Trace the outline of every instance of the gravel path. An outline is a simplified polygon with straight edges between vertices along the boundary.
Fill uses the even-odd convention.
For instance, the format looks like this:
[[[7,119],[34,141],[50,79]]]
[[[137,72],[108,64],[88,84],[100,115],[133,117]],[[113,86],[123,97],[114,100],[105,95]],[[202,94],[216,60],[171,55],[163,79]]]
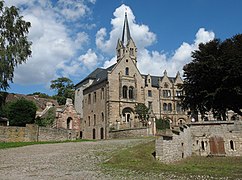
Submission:
[[[149,140],[150,139],[127,139],[123,140],[109,140],[93,142],[84,142],[49,144],[35,145],[9,149],[0,150],[0,180],[9,179],[26,179],[24,180],[33,179],[86,179],[113,179],[110,175],[102,173],[100,167],[97,165],[108,157],[103,154],[109,154],[117,149],[129,147]]]
[[[113,172],[108,171],[104,174],[99,165],[102,162],[108,159],[114,151],[123,148],[131,147],[140,143],[151,141],[151,139],[125,139],[123,140],[108,140],[93,142],[84,142],[49,144],[35,145],[9,149],[0,150],[0,180],[14,180],[18,179],[30,180],[34,180],[38,179],[45,180],[59,179],[64,180],[91,180],[102,179],[106,180],[127,179],[135,179],[140,180],[145,179],[149,180],[162,179],[166,180],[189,179],[211,179],[199,176],[193,177],[183,177],[172,174],[164,174],[161,172],[160,174],[144,173],[135,172],[127,170],[120,170]]]

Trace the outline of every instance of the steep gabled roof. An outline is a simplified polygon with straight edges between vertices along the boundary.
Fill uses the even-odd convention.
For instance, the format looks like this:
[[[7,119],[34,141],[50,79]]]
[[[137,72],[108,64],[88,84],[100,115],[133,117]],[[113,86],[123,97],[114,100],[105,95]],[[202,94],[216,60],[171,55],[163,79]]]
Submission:
[[[157,87],[158,89],[159,85],[159,78],[162,82],[162,78],[163,80],[164,76],[150,76],[151,78],[151,86],[153,87]],[[176,78],[174,77],[168,77],[169,80],[173,83],[174,83]],[[148,75],[143,75],[145,74],[141,75],[145,77],[145,84],[147,87],[148,83],[147,85],[147,79]]]
[[[107,78],[108,71],[111,71],[116,64],[113,65],[105,69],[101,68],[98,68],[96,69],[92,72],[85,78],[82,81],[75,85],[75,87],[84,82],[87,80],[91,80],[90,79],[94,80],[91,86],[90,87],[94,85],[98,84],[108,79]]]

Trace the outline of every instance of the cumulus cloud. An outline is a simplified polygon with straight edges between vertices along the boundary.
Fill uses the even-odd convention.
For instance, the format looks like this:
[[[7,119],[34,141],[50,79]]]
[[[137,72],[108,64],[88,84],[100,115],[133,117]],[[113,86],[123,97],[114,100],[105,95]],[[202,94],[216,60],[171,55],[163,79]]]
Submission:
[[[134,40],[138,49],[143,49],[153,44],[156,40],[156,35],[152,32],[150,31],[148,26],[143,24],[137,24],[135,20],[135,17],[131,9],[127,6],[123,4],[119,7],[113,13],[114,17],[111,21],[112,29],[110,33],[108,38],[107,35],[106,28],[101,28],[96,34],[96,44],[99,49],[103,52],[110,54],[108,55],[113,55],[115,54],[115,50],[118,38],[121,38],[124,19],[124,12],[127,12],[130,30],[131,31],[132,35],[132,37]]]
[[[86,1],[95,4],[95,0],[83,1],[84,0],[68,1],[59,0],[56,4],[49,0],[41,0],[43,1],[35,0],[30,1],[28,0],[6,0],[5,2],[7,6],[13,5],[20,8],[25,20],[31,22],[31,27],[29,30],[29,38],[32,43],[32,57],[28,60],[26,64],[19,65],[14,72],[14,82],[17,84],[45,84],[58,76],[69,76],[77,73],[83,64],[80,64],[78,57],[83,46],[89,43],[89,37],[87,33],[82,31],[78,32],[73,32],[65,22],[70,18],[75,19],[82,18],[87,12],[91,13],[90,9],[85,5]],[[60,16],[64,19],[60,22]]]
[[[83,63],[88,69],[92,69],[98,65],[98,57],[94,51],[90,49],[89,49],[86,54],[82,55],[79,57],[79,61]]]
[[[154,51],[150,51],[146,48],[156,42],[156,35],[150,31],[148,25],[140,25],[136,23],[134,15],[132,11],[127,5],[122,5],[116,9],[114,13],[113,12],[114,17],[111,21],[112,28],[111,32],[107,32],[106,28],[101,28],[96,35],[96,43],[97,47],[104,52],[112,54],[115,53],[115,49],[117,41],[117,39],[121,36],[125,11],[128,13],[129,27],[130,25],[131,35],[138,48],[137,61],[137,65],[141,73],[147,74],[158,75],[162,75],[165,69],[169,75],[174,76],[178,71],[182,71],[184,65],[191,61],[191,52],[197,49],[200,43],[205,43],[215,38],[215,34],[211,31],[208,31],[204,28],[200,28],[196,34],[194,42],[190,44],[184,41],[172,54],[164,52]],[[109,60],[104,62],[104,67],[107,67],[115,63],[116,63],[116,57],[114,57]],[[107,34],[109,34],[109,39],[107,39]]]

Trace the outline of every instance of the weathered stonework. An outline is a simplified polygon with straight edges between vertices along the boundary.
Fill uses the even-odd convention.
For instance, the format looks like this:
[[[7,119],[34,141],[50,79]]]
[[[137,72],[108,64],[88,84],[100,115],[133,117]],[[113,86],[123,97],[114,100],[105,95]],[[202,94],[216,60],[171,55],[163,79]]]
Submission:
[[[157,118],[164,118],[169,119],[172,125],[177,125],[185,123],[189,121],[185,112],[180,107],[178,95],[179,96],[183,95],[180,86],[183,82],[178,72],[176,77],[168,77],[166,71],[164,72],[164,76],[157,77],[159,76],[144,75],[140,73],[137,67],[137,48],[130,34],[128,23],[127,14],[125,16],[122,39],[118,40],[116,48],[117,59],[117,63],[105,69],[98,68],[91,73],[75,86],[75,108],[80,115],[81,119],[80,132],[82,138],[95,139],[105,139],[109,138],[109,130],[115,130],[135,128],[140,128],[143,126],[135,112],[135,106],[139,103],[143,103],[150,108],[150,112]]]
[[[242,121],[233,121],[228,122],[224,121],[215,121],[213,122],[210,121],[201,123],[199,122],[189,124],[188,126],[181,126],[179,131],[171,131],[170,134],[158,134],[156,141],[156,158],[164,163],[168,163],[178,161],[183,158],[188,157],[192,155],[192,153],[201,156],[242,156]]]
[[[41,127],[31,124],[27,124],[26,127],[5,126],[0,126],[0,142],[28,142],[47,141],[57,141],[74,140],[78,138],[78,134],[76,134],[76,131],[72,130],[61,129],[57,129]]]

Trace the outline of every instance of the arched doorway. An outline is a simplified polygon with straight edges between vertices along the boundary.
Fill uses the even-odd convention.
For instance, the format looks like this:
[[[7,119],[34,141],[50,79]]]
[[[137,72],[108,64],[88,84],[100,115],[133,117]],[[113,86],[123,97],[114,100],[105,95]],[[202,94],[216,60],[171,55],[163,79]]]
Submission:
[[[93,139],[96,139],[96,131],[94,127],[93,132]]]
[[[133,120],[134,114],[132,109],[128,107],[127,107],[123,109],[122,112],[122,118],[123,122],[129,123]]]
[[[67,129],[72,129],[72,119],[73,118],[69,117],[67,119],[67,127],[66,125]]]

